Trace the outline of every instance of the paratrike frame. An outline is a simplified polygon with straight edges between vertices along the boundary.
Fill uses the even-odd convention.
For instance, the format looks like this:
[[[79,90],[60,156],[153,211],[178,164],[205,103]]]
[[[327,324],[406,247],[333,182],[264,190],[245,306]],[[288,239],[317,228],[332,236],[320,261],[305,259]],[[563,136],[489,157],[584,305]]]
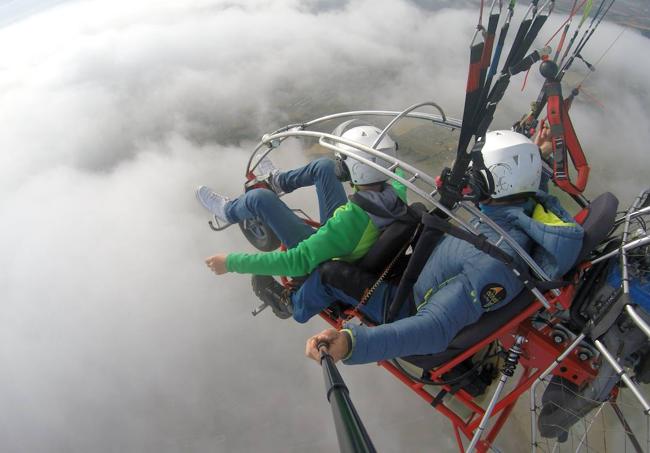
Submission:
[[[643,407],[646,415],[650,415],[650,407],[638,388],[617,362],[615,358],[597,338],[590,339],[588,331],[572,333],[559,344],[553,333],[553,327],[561,322],[559,315],[570,310],[576,290],[588,269],[601,260],[620,253],[623,272],[626,268],[626,252],[650,243],[650,236],[646,230],[644,237],[629,238],[629,222],[636,217],[650,214],[647,207],[640,207],[640,199],[648,199],[647,189],[639,197],[624,217],[617,220],[614,225],[624,229],[621,248],[607,254],[595,255],[576,266],[567,277],[570,283],[562,288],[548,291],[532,288],[530,302],[517,314],[489,335],[449,360],[430,370],[423,371],[426,381],[421,381],[405,370],[397,361],[382,361],[377,363],[451,421],[460,452],[488,451],[508,419],[521,395],[530,390],[531,406],[531,450],[536,452],[537,444],[535,387],[549,375],[561,376],[576,384],[582,385],[595,378],[598,360],[606,360],[612,364]],[[404,185],[428,205],[445,213],[452,223],[473,235],[477,235],[476,222],[482,222],[496,232],[499,238],[493,245],[506,242],[529,267],[538,282],[549,282],[549,278],[529,254],[524,251],[506,232],[484,214],[471,201],[461,201],[449,209],[440,203],[436,178],[408,163],[368,146],[328,133],[310,129],[329,121],[350,118],[391,118],[381,135],[387,134],[397,123],[406,118],[417,119],[452,130],[459,129],[461,121],[447,117],[439,106],[432,102],[424,102],[400,111],[376,111],[370,110],[345,112],[324,116],[305,123],[288,125],[264,136],[250,156],[246,169],[247,188],[257,183],[256,167],[263,158],[280,148],[287,138],[315,139],[324,148],[359,160]],[[463,389],[458,390],[445,381],[445,375],[464,361],[473,357],[492,343],[497,343],[510,359],[501,371],[501,378],[487,407],[483,408],[476,399]],[[351,308],[343,311],[327,309],[320,314],[333,327],[340,328],[354,317],[368,325],[373,325],[356,310]],[[634,305],[631,301],[624,306],[631,319],[650,339],[650,329],[636,312]],[[354,154],[348,147],[366,152],[390,163],[388,168]],[[517,365],[522,367],[515,387],[506,393],[504,388],[507,380],[514,376]],[[585,360],[577,353],[581,345],[597,352]],[[466,417],[444,398],[454,400],[471,413]],[[415,111],[422,106],[434,106],[440,114],[432,114]],[[303,214],[307,223],[315,227],[319,224],[297,209]],[[547,320],[544,325],[534,321],[541,316]],[[253,314],[257,314],[266,307],[257,307]],[[433,392],[431,383],[436,384],[439,391]],[[230,225],[220,225],[217,229],[224,229]],[[474,218],[470,221],[465,220],[468,214]]]

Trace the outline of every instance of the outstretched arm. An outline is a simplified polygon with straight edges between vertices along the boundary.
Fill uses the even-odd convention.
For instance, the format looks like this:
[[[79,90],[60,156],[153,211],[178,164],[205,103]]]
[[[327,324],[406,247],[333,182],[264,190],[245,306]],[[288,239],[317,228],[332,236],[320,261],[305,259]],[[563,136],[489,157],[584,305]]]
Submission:
[[[333,258],[344,257],[354,252],[364,235],[370,227],[375,228],[370,223],[368,215],[359,207],[349,202],[345,207],[340,208],[332,218],[315,233],[301,242],[295,247],[283,252],[279,251],[249,254],[245,253],[218,254],[206,259],[206,263],[211,270],[219,275],[226,272],[248,273],[262,275],[275,275],[298,276],[307,275],[321,263]]]

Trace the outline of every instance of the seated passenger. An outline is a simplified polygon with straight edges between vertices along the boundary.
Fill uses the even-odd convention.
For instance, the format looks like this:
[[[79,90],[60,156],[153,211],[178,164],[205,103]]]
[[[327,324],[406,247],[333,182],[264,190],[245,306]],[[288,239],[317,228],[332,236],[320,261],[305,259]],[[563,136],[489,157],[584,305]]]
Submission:
[[[348,323],[341,331],[327,329],[309,339],[306,345],[306,355],[319,362],[318,342],[329,342],[329,352],[335,360],[343,359],[347,364],[359,364],[413,355],[431,354],[444,351],[461,328],[476,322],[483,313],[503,307],[519,294],[524,286],[507,266],[462,240],[449,236],[443,238],[426,263],[413,288],[412,295],[418,312],[411,317],[404,311],[395,322],[372,327]],[[554,197],[540,191],[541,163],[538,147],[524,136],[510,131],[496,131],[487,134],[483,152],[484,162],[494,178],[495,192],[480,203],[481,210],[509,234],[553,279],[561,276],[573,266],[582,245],[583,230],[560,205]],[[359,290],[343,281],[322,282],[320,272],[316,270],[301,287],[310,297],[298,300],[303,306],[294,305],[294,313],[302,311],[307,319],[336,300],[355,306]],[[397,287],[383,282],[360,310],[374,321],[381,322],[384,308],[392,299]],[[499,236],[480,222],[476,228],[495,243]],[[512,256],[517,256],[507,243],[501,242],[498,246]]]
[[[268,225],[288,248],[287,252],[217,254],[206,259],[207,266],[218,275],[228,272],[254,273],[252,284],[255,294],[269,304],[277,316],[284,318],[291,316],[291,304],[285,295],[283,286],[270,276],[277,275],[296,277],[307,276],[320,264],[334,258],[350,261],[355,261],[364,255],[379,237],[381,230],[406,213],[405,187],[399,183],[387,184],[388,176],[354,158],[346,158],[344,165],[358,194],[374,206],[372,215],[356,204],[348,201],[333,160],[322,157],[298,169],[285,172],[273,170],[268,179],[270,189],[254,189],[231,201],[204,186],[197,188],[197,197],[200,203],[223,223],[233,223],[252,218],[258,218]],[[315,186],[319,203],[321,227],[316,230],[306,224],[279,198],[278,193],[286,193],[311,185]],[[367,124],[350,128],[340,135],[344,138],[370,147],[381,133],[381,129]],[[395,156],[397,145],[387,134],[375,149]],[[354,148],[340,145],[359,156],[388,167],[388,162]]]

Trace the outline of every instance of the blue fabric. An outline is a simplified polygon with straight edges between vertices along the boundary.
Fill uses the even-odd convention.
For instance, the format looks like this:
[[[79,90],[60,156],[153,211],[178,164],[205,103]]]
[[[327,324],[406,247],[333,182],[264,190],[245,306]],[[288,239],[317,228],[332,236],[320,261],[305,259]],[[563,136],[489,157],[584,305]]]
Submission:
[[[421,304],[416,315],[400,319],[390,324],[371,328],[352,324],[347,325],[354,335],[354,347],[351,355],[345,362],[349,364],[364,363],[417,354],[429,354],[443,351],[458,332],[465,326],[477,321],[484,312],[498,309],[511,301],[524,287],[509,268],[500,262],[481,252],[468,243],[452,237],[445,237],[428,260],[414,287],[415,302]],[[528,215],[530,208],[527,204],[482,206],[485,213],[505,230],[527,252],[539,247],[552,258],[547,264],[555,269],[555,273],[573,266],[575,258],[582,242],[582,231],[580,227],[549,227],[532,220]],[[494,242],[498,235],[480,223],[477,229]],[[551,200],[544,204],[562,219],[567,211],[559,210]],[[491,300],[487,296],[492,288],[499,288],[499,297]],[[514,257],[514,252],[505,242],[498,246]],[[572,229],[573,233],[569,234],[561,228]]]
[[[294,170],[283,172],[278,175],[278,181],[280,186],[287,194],[299,188],[309,186],[315,186],[319,204],[320,222],[322,225],[331,217],[337,208],[347,203],[347,197],[342,184],[336,177],[334,161],[326,157],[317,159],[302,167]]]
[[[554,226],[541,223],[532,218],[523,211],[516,208],[499,207],[501,213],[509,223],[521,229],[534,240],[534,245],[530,254],[537,264],[553,279],[561,277],[573,266],[581,250],[584,232],[582,228],[560,204],[557,198],[543,192],[538,192],[535,198],[546,210],[550,211],[566,223],[573,223],[573,226]],[[494,207],[485,206],[481,208],[488,216]]]
[[[348,364],[358,364],[417,354],[428,354],[443,351],[461,328],[478,320],[482,312],[467,295],[471,290],[471,284],[464,275],[460,275],[437,292],[414,316],[404,317],[392,323],[370,328],[353,324],[345,325],[353,332],[354,344],[352,355],[344,362]]]
[[[645,279],[641,279],[637,277],[631,277],[629,283],[629,293],[632,301],[645,310],[650,315],[650,280]],[[620,266],[618,264],[613,265],[608,276],[608,284],[613,287],[617,288],[622,286],[622,278]]]
[[[317,270],[310,274],[308,278],[301,286],[298,291],[292,294],[293,318],[300,323],[305,323],[312,317],[331,305],[335,302],[339,301],[352,306],[356,306],[359,301],[349,296],[341,290],[332,286],[321,283],[321,273]],[[390,302],[396,290],[394,286],[382,282],[364,306],[359,307],[359,311],[376,323],[380,323],[383,318],[383,309],[385,304]],[[405,306],[404,315],[407,314],[408,307]]]
[[[314,229],[309,226],[286,205],[274,191],[267,189],[254,189],[227,203],[225,207],[226,216],[229,222],[236,223],[246,219],[260,218],[271,228],[282,242],[289,248],[293,248],[300,242],[314,233]],[[333,160],[326,158],[322,158],[313,161],[306,165],[297,169],[279,173],[277,177],[280,187],[288,193],[302,187],[315,186],[319,204],[320,218],[321,223],[327,222],[337,208],[348,202],[345,191],[340,181],[336,178]]]

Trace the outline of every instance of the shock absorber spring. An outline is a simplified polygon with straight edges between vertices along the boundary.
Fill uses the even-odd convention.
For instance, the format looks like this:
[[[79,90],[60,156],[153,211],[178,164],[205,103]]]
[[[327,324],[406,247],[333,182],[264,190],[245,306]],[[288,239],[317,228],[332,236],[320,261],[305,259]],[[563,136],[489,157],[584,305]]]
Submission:
[[[523,337],[519,336],[516,341],[511,347],[508,352],[501,370],[502,374],[508,377],[512,377],[518,364],[519,358],[522,352],[521,345],[523,342]]]

